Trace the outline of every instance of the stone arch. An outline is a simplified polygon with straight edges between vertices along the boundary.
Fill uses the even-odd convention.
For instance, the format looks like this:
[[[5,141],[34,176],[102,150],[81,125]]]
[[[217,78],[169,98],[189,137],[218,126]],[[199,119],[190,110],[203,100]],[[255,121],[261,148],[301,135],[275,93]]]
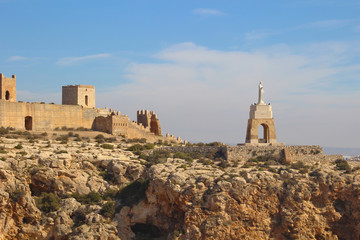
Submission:
[[[8,100],[10,100],[10,92],[8,91],[6,91],[5,95],[5,99]]]
[[[275,130],[274,119],[248,119],[248,124],[246,136],[246,143],[256,144],[263,143],[271,144],[273,143],[277,143]],[[260,131],[264,135],[259,134],[259,129],[264,131]]]
[[[88,95],[85,95],[85,105],[88,106]]]
[[[267,124],[263,123],[261,124],[259,124],[258,129],[258,142],[261,143],[269,143],[269,134],[270,136],[269,130],[269,126]],[[262,134],[262,139],[261,137]]]
[[[33,120],[31,116],[26,116],[25,119],[25,129],[28,130],[32,130],[33,126]]]

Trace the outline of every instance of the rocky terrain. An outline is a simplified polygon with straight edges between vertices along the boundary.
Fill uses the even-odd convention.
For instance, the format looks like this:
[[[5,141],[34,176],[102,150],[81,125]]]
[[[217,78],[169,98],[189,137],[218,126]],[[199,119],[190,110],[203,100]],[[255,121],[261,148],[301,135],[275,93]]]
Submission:
[[[47,133],[18,132],[5,129],[0,129],[0,239],[181,239],[360,239],[360,179],[358,163],[339,160],[332,162],[284,162],[275,160],[270,156],[257,156],[244,162],[228,162],[217,153],[208,154],[170,153],[164,150],[158,151],[148,150],[166,147],[167,143],[150,144],[141,139],[133,141],[100,133],[62,131]]]

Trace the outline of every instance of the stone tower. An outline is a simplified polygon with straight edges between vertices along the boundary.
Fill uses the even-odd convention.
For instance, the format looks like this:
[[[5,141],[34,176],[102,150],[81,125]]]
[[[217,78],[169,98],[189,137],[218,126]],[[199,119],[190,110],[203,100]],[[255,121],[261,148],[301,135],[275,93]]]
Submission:
[[[160,136],[162,135],[161,130],[161,128],[159,120],[154,112],[154,111],[143,110],[139,111],[138,109],[137,114],[137,120],[138,124],[142,124],[145,128],[150,128],[150,132],[154,133],[155,135]]]
[[[13,74],[11,78],[7,78],[3,75],[5,74],[0,73],[0,98],[1,100],[5,100],[11,102],[16,102],[16,76],[14,75]]]
[[[90,85],[69,85],[67,86],[63,86],[62,89],[62,104],[67,105],[79,105],[84,107],[85,108],[95,108],[95,87]]]
[[[150,127],[151,117],[151,115],[149,111],[147,110],[138,110],[137,113],[137,122],[138,124],[142,124],[145,128]]]
[[[260,82],[259,87],[259,96],[258,103],[250,105],[250,114],[247,127],[246,139],[245,143],[253,145],[268,145],[277,144],[276,134],[274,121],[272,113],[272,107],[264,102],[263,95],[263,89],[262,82]],[[258,130],[261,126],[263,130],[263,137],[258,136]]]

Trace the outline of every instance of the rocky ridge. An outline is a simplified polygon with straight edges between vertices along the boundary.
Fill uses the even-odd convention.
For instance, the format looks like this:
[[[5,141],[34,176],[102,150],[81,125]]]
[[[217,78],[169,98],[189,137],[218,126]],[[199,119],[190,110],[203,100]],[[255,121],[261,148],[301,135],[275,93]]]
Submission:
[[[288,163],[283,163],[267,157],[259,156],[244,162],[228,162],[218,156],[191,155],[182,153],[170,154],[165,151],[155,154],[145,155],[141,153],[144,148],[153,148],[152,144],[130,142],[125,139],[114,139],[98,137],[83,138],[81,133],[58,132],[57,135],[22,133],[10,135],[3,134],[0,140],[0,239],[360,239],[360,177],[357,162],[319,162],[315,161]],[[164,146],[155,144],[155,148]]]

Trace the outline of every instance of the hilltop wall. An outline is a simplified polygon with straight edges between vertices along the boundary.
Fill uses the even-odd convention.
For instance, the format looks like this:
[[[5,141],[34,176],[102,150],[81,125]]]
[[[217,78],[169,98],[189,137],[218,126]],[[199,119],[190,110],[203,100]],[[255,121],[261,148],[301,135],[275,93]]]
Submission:
[[[315,145],[295,146],[270,146],[272,145],[264,146],[251,146],[241,145],[239,146],[196,146],[174,147],[169,147],[163,148],[168,151],[173,152],[183,152],[187,153],[192,152],[196,152],[204,154],[212,152],[221,151],[223,154],[226,160],[233,162],[245,162],[249,159],[258,157],[259,156],[270,156],[275,159],[284,160],[288,162],[305,161],[332,161],[338,159],[342,159],[342,155],[323,155],[323,149],[319,146]]]
[[[0,100],[0,112],[5,114],[0,114],[0,126],[7,127],[11,127],[22,130],[51,130],[57,127],[61,128],[61,127],[65,126],[69,128],[75,128],[82,127],[91,129],[95,117],[99,114],[96,109],[90,109],[79,106],[71,105],[62,105],[48,104],[34,103],[12,102],[7,102],[3,100]],[[26,129],[25,126],[26,118],[31,119],[30,128]]]

